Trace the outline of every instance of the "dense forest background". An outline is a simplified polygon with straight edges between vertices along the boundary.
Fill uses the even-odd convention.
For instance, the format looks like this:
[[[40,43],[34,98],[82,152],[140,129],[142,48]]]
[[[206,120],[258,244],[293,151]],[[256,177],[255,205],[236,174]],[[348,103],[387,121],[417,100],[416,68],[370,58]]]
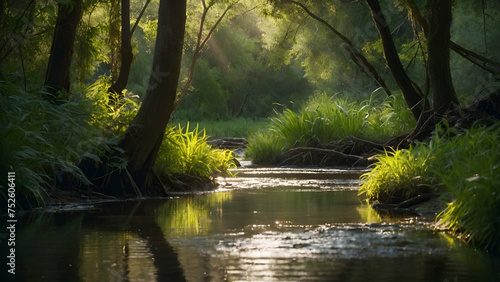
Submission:
[[[179,92],[189,76],[189,67],[193,59],[193,53],[197,51],[195,72],[187,97],[175,113],[175,118],[197,121],[205,119],[226,119],[236,117],[256,118],[269,116],[276,109],[296,107],[316,92],[341,93],[357,99],[365,99],[380,87],[354,64],[345,50],[340,39],[326,27],[292,4],[272,5],[264,1],[213,1],[205,17],[202,37],[206,37],[224,11],[228,10],[200,51],[195,49],[203,10],[200,1],[188,1],[185,43],[179,87]],[[11,81],[26,89],[39,88],[44,82],[57,15],[57,4],[69,1],[12,1],[2,1],[2,39],[0,53],[2,79]],[[120,71],[121,17],[120,0],[104,1],[83,1],[71,62],[71,89],[84,88],[103,81],[116,81]],[[327,21],[350,40],[375,67],[392,90],[396,86],[384,59],[382,43],[371,17],[370,11],[364,1],[309,1],[305,3],[313,13]],[[454,1],[451,34],[452,41],[493,61],[499,61],[500,37],[498,33],[499,1]],[[130,1],[130,23],[134,28],[131,41],[133,58],[125,95],[140,99],[145,94],[151,71],[159,1]],[[414,26],[415,22],[404,8],[404,1],[382,1],[383,10],[388,21],[402,63],[412,80],[425,89],[426,77],[424,61],[425,44],[416,40],[423,37]],[[494,91],[499,85],[499,77],[475,65],[452,51],[450,61],[453,80],[459,99],[465,104]],[[136,22],[144,7],[146,7],[136,26]]]

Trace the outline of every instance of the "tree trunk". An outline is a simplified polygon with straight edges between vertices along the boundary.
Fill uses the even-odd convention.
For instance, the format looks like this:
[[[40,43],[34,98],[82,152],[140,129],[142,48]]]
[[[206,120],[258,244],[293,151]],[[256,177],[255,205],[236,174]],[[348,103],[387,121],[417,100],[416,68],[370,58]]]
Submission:
[[[383,14],[380,6],[378,0],[366,0],[371,10],[373,20],[375,23],[383,44],[384,55],[388,65],[395,80],[399,87],[402,91],[408,106],[411,110],[416,120],[418,120],[425,105],[423,96],[416,90],[411,80],[408,76],[401,63],[387,22]]]
[[[120,95],[125,88],[128,82],[129,76],[130,71],[133,60],[133,56],[131,42],[130,17],[130,0],[122,0],[121,3],[121,64],[118,78],[108,90],[108,92],[112,93],[116,93]]]
[[[120,147],[125,150],[125,154],[128,160],[129,169],[134,180],[139,187],[143,187],[147,184],[148,176],[155,161],[172,111],[176,95],[177,86],[181,63],[186,16],[186,0],[161,0],[159,10],[157,36],[153,61],[153,66],[146,95],[138,114],[131,123],[120,143]]]
[[[433,110],[438,113],[443,113],[459,104],[452,81],[450,66],[449,62],[450,60],[450,30],[452,18],[451,8],[453,0],[441,0],[439,1],[428,1],[428,6],[426,10],[427,26],[427,31],[425,32],[428,44],[428,70],[430,78],[431,89],[432,89]]]
[[[46,98],[54,102],[57,100],[57,92],[61,90],[70,91],[70,68],[74,43],[78,26],[81,16],[81,10],[82,0],[75,0],[71,2],[62,4],[58,3],[58,15],[55,28],[45,80],[45,84],[48,88],[48,95]]]

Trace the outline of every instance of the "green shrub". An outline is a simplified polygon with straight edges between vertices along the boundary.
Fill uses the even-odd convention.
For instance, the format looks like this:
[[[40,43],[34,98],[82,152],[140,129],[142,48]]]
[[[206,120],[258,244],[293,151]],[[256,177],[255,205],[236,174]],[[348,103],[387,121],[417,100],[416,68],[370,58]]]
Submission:
[[[107,90],[111,85],[111,78],[106,76],[101,76],[97,81],[88,87],[85,91],[87,99],[93,103],[89,104],[91,116],[92,114],[91,124],[95,127],[102,129],[104,134],[120,136],[124,134],[128,126],[136,115],[140,107],[140,104],[132,93],[125,90],[123,96],[118,94],[111,94],[111,102],[110,99],[110,95]]]

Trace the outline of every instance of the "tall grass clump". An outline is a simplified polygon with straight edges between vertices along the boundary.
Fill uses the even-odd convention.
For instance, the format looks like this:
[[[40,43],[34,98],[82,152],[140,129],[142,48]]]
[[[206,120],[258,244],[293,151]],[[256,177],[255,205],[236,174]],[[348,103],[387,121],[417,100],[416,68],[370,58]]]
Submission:
[[[437,216],[441,224],[447,227],[455,234],[460,234],[463,239],[472,244],[498,253],[500,252],[500,132],[500,123],[488,128],[480,127],[475,127],[456,136],[448,143],[443,146],[447,149],[442,154],[445,161],[445,170],[438,173],[439,176],[453,200],[447,203],[446,209]]]
[[[273,132],[269,131],[265,131],[263,132],[258,132],[252,135],[248,139],[248,145],[245,151],[245,157],[251,159],[253,163],[260,164],[276,164],[278,156],[282,153],[284,147],[280,140]]]
[[[214,149],[206,142],[208,138],[204,130],[200,132],[197,126],[194,130],[190,131],[188,123],[185,129],[180,126],[173,128],[169,128],[167,132],[160,148],[158,157],[154,167],[156,172],[160,175],[166,175],[169,173],[183,173],[198,177],[210,177],[219,172],[230,173],[229,169],[237,167],[235,166],[233,153],[229,150]]]
[[[373,93],[369,100],[359,102],[350,100],[346,97],[342,97],[338,94],[331,96],[324,93],[318,93],[309,99],[302,109],[297,112],[287,109],[270,119],[271,124],[268,129],[271,133],[261,134],[255,134],[249,142],[249,148],[268,147],[261,152],[269,152],[273,148],[271,155],[274,159],[274,154],[295,147],[316,147],[321,144],[326,144],[344,140],[350,135],[372,141],[384,142],[393,136],[402,134],[411,131],[415,125],[415,121],[411,112],[406,106],[406,102],[401,94],[396,94],[390,97],[382,98]],[[255,161],[261,158],[268,158],[252,148],[248,156]],[[270,147],[269,138],[280,140]],[[276,146],[284,146],[279,148]]]
[[[417,144],[409,149],[399,150],[377,156],[379,162],[374,165],[372,170],[361,177],[363,181],[359,193],[365,195],[370,202],[374,201],[389,202],[396,198],[400,201],[426,192],[437,192],[446,203],[446,209],[437,216],[440,223],[454,233],[459,235],[470,243],[489,250],[500,251],[500,181],[498,177],[500,173],[500,122],[494,125],[489,127],[476,125],[467,130],[461,130],[439,126],[429,142]]]
[[[366,195],[368,202],[380,201],[386,203],[397,203],[415,196],[425,193],[434,192],[438,184],[434,169],[439,163],[437,159],[433,154],[432,150],[422,144],[418,145],[409,149],[397,150],[380,154],[376,156],[377,162],[371,171],[361,176],[362,183],[359,191],[359,195]]]
[[[369,100],[360,102],[352,101],[339,95],[330,96],[323,92],[312,97],[301,110],[297,113],[287,109],[283,113],[271,118],[271,129],[282,139],[285,146],[309,146],[316,143],[327,143],[344,139],[350,135],[373,141],[384,141],[395,135],[401,134],[410,131],[415,124],[411,111],[407,108],[403,96],[397,94],[385,99],[376,98],[374,94]]]
[[[0,93],[2,100],[0,118],[2,125],[0,129],[1,156],[2,160],[1,164],[2,172],[11,171],[16,173],[17,200],[25,207],[40,206],[44,204],[48,189],[52,189],[69,178],[78,183],[90,183],[77,165],[84,158],[90,158],[100,162],[99,156],[116,144],[119,139],[105,136],[101,130],[91,125],[91,116],[90,112],[92,102],[81,93],[71,94],[69,101],[56,106],[42,98],[46,95],[43,89],[25,91],[5,82],[0,82]],[[1,200],[6,200],[5,189],[1,189]]]

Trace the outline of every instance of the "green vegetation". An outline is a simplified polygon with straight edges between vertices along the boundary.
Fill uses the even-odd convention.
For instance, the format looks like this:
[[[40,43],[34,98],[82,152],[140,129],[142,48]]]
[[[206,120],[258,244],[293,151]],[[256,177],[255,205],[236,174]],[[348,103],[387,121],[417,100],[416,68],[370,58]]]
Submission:
[[[391,153],[387,153],[377,156],[379,162],[375,164],[372,171],[362,176],[363,181],[359,193],[366,195],[369,202],[377,201],[386,202],[396,198],[404,200],[422,193],[433,192],[438,192],[447,204],[447,208],[437,216],[441,225],[447,226],[453,233],[461,234],[463,238],[469,242],[491,250],[500,251],[500,184],[498,178],[500,174],[500,122],[488,127],[474,126],[469,130],[459,130],[454,128],[438,129],[429,143],[420,143],[410,149],[398,150]]]
[[[46,93],[41,90],[25,91],[7,83],[0,83],[2,103],[0,120],[5,126],[0,127],[0,137],[2,162],[0,164],[3,171],[16,171],[16,184],[19,201],[27,201],[21,206],[38,206],[43,204],[48,188],[52,188],[70,177],[75,179],[80,183],[91,184],[77,165],[84,158],[90,158],[100,163],[99,157],[110,151],[116,146],[118,139],[112,134],[106,134],[96,126],[92,126],[93,101],[78,93],[70,97],[69,101],[61,105],[54,105],[41,97]],[[2,201],[6,199],[5,189],[1,188]]]
[[[198,177],[210,177],[216,172],[222,172],[230,174],[229,169],[235,167],[234,158],[233,153],[229,150],[212,149],[206,142],[208,138],[204,129],[201,133],[197,126],[193,131],[189,131],[189,122],[185,129],[179,126],[176,128],[170,128],[165,135],[164,141],[160,149],[158,158],[155,165],[156,171],[161,174],[170,173],[183,173],[192,175]]]
[[[255,162],[272,162],[283,150],[295,147],[313,147],[343,140],[351,135],[357,137],[373,141],[384,141],[395,135],[401,134],[409,131],[416,125],[411,113],[405,105],[402,95],[397,94],[384,99],[378,98],[373,93],[370,100],[359,102],[352,101],[339,95],[329,96],[325,93],[314,95],[298,113],[288,109],[271,118],[271,124],[266,133],[257,133],[249,138],[249,143],[246,155]]]
[[[268,126],[269,122],[267,119],[260,119],[238,118],[233,119],[221,120],[205,120],[197,122],[199,129],[203,128],[206,132],[207,136],[211,139],[223,138],[227,137],[246,138],[254,133],[259,131]],[[179,124],[183,127],[186,127],[189,121],[178,121],[175,117],[170,124]]]
[[[138,111],[140,104],[126,94],[122,99],[116,98],[109,103],[107,90],[110,80],[104,77],[96,83],[69,96],[68,101],[60,105],[55,105],[42,98],[45,93],[42,89],[25,91],[11,84],[0,83],[0,93],[2,99],[0,121],[7,126],[0,128],[1,161],[0,166],[2,172],[12,171],[16,172],[17,198],[23,208],[42,206],[52,190],[63,188],[75,189],[78,185],[91,185],[79,166],[80,162],[87,158],[99,165],[107,155],[112,156],[105,161],[111,170],[121,170],[126,168],[126,160],[110,153],[121,150],[117,147],[120,134],[124,133],[126,127]],[[184,129],[170,129],[163,142],[155,169],[159,175],[164,175],[168,171],[208,177],[217,172],[226,172],[235,165],[231,151],[215,150],[206,144],[207,136],[196,129],[190,133],[188,126]],[[7,201],[5,185],[1,184],[0,197],[2,202]]]

